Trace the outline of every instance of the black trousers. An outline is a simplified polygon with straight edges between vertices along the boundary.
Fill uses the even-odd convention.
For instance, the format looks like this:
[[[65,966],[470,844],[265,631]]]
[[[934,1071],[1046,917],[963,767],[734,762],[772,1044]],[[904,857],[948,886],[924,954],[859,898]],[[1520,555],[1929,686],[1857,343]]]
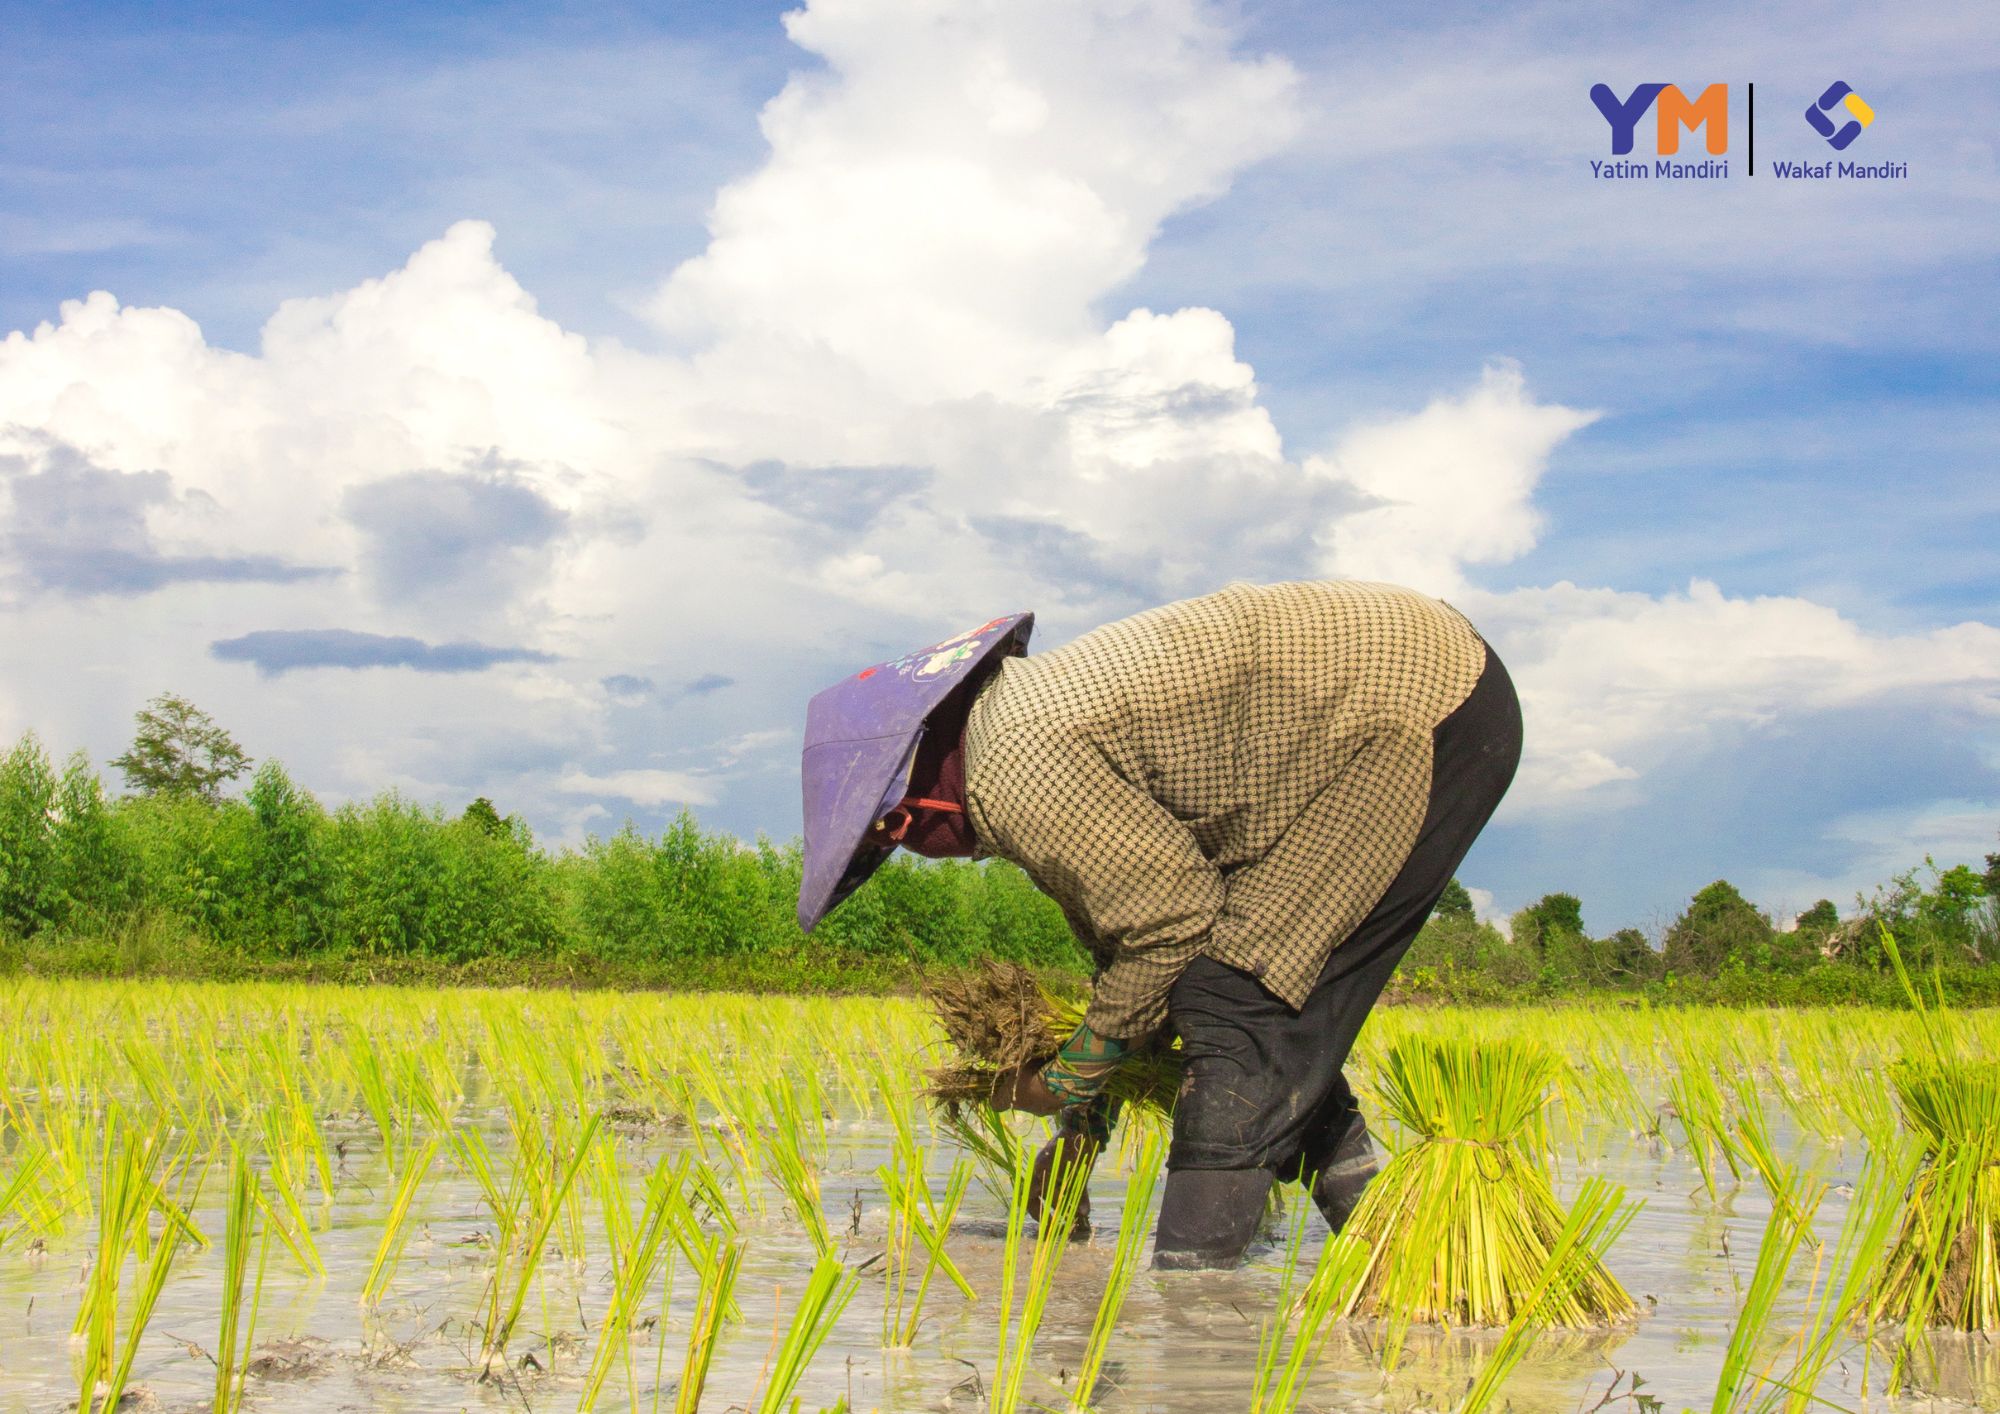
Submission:
[[[1369,1011],[1514,777],[1522,745],[1521,713],[1510,677],[1489,646],[1483,671],[1469,697],[1433,730],[1433,783],[1415,846],[1383,895],[1355,930],[1334,948],[1302,1010],[1295,1012],[1247,973],[1200,957],[1183,972],[1169,995],[1169,1025],[1180,1035],[1188,1076],[1175,1111],[1167,1180],[1155,1245],[1161,1265],[1231,1265],[1254,1237],[1269,1188],[1278,1179],[1311,1178],[1355,1120],[1356,1102],[1342,1069]]]

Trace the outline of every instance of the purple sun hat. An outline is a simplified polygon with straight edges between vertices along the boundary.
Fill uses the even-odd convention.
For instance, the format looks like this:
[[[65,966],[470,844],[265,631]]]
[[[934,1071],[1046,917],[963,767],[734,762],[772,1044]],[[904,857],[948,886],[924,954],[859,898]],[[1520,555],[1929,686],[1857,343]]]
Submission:
[[[823,916],[864,882],[894,849],[865,841],[871,827],[903,797],[926,719],[957,689],[1001,656],[1023,652],[1034,622],[1032,613],[1003,616],[941,642],[864,669],[815,695],[809,702],[802,755],[804,855],[798,910],[799,925],[809,933]]]

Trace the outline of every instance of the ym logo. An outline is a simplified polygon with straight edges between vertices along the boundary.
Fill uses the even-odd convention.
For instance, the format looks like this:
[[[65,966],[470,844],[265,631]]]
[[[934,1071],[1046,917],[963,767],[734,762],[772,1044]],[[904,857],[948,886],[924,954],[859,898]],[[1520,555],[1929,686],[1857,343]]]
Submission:
[[[1692,102],[1672,84],[1650,83],[1638,85],[1629,97],[1621,101],[1607,85],[1600,83],[1591,87],[1590,98],[1611,127],[1613,156],[1622,156],[1632,152],[1636,127],[1649,108],[1657,112],[1657,151],[1661,156],[1678,154],[1681,131],[1705,127],[1706,151],[1716,156],[1728,151],[1728,97],[1726,84],[1710,84]]]
[[[1821,94],[1817,101],[1805,110],[1805,116],[1813,128],[1836,150],[1845,150],[1875,118],[1872,108],[1843,81],[1835,81]],[[1844,108],[1851,118],[1836,130],[1835,121],[1827,115],[1837,106]]]

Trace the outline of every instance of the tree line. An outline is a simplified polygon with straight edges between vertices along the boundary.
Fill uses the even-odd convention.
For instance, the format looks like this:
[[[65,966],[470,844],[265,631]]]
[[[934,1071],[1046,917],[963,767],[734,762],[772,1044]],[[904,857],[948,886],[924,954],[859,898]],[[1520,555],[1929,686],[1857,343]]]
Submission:
[[[795,923],[800,846],[708,832],[685,810],[655,838],[632,826],[553,853],[538,845],[525,822],[480,797],[454,814],[391,791],[328,811],[274,760],[257,765],[193,703],[167,694],[140,713],[133,748],[114,759],[128,790],[114,797],[80,751],[58,767],[32,733],[0,757],[0,962],[45,969],[247,971],[336,959],[354,969],[397,960],[533,980],[553,975],[606,981],[747,980],[760,985],[866,985],[907,974],[909,964],[950,966],[1000,956],[1062,973],[1089,970],[1057,907],[1006,862],[928,861],[898,855],[808,938]],[[1475,917],[1471,895],[1454,879],[1400,970],[1395,988],[1409,995],[1476,1001],[1613,989],[1664,997],[1757,1000],[1894,1000],[1878,935],[1884,925],[1963,1000],[2000,1000],[2000,853],[1984,864],[1910,870],[1856,904],[1847,917],[1824,899],[1783,929],[1724,880],[1703,887],[1657,941],[1631,927],[1593,938],[1574,894],[1552,893],[1514,914],[1504,930]],[[249,773],[240,798],[223,788]]]

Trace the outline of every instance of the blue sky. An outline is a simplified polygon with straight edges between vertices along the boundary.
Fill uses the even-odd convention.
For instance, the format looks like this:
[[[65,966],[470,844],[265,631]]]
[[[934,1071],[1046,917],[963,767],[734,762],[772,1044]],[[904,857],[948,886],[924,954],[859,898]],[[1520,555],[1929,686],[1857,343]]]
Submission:
[[[1448,597],[1488,629],[1527,690],[1531,762],[1464,874],[1505,910],[1558,887],[1581,895],[1592,928],[1662,923],[1696,887],[1727,875],[1776,911],[1839,900],[1936,850],[1942,863],[2000,848],[2000,477],[1995,474],[1995,17],[1970,3],[1834,16],[1821,7],[1449,6],[1414,16],[1302,4],[937,6],[840,0],[784,21],[785,6],[10,6],[0,99],[0,346],[0,611],[9,621],[0,732],[113,756],[145,697],[177,686],[331,803],[392,787],[454,807],[485,793],[559,842],[692,808],[717,827],[793,834],[803,699],[832,676],[1002,611],[1036,607],[1044,643],[1225,580],[1339,573],[1402,579]],[[1640,186],[1592,179],[1609,141],[1588,86],[1732,84],[1732,163],[1742,163],[1742,82],[1757,82],[1759,176]],[[1834,77],[1850,81],[1879,116],[1848,155],[1910,164],[1900,182],[1780,183],[1768,164],[1820,152],[1801,110]]]

